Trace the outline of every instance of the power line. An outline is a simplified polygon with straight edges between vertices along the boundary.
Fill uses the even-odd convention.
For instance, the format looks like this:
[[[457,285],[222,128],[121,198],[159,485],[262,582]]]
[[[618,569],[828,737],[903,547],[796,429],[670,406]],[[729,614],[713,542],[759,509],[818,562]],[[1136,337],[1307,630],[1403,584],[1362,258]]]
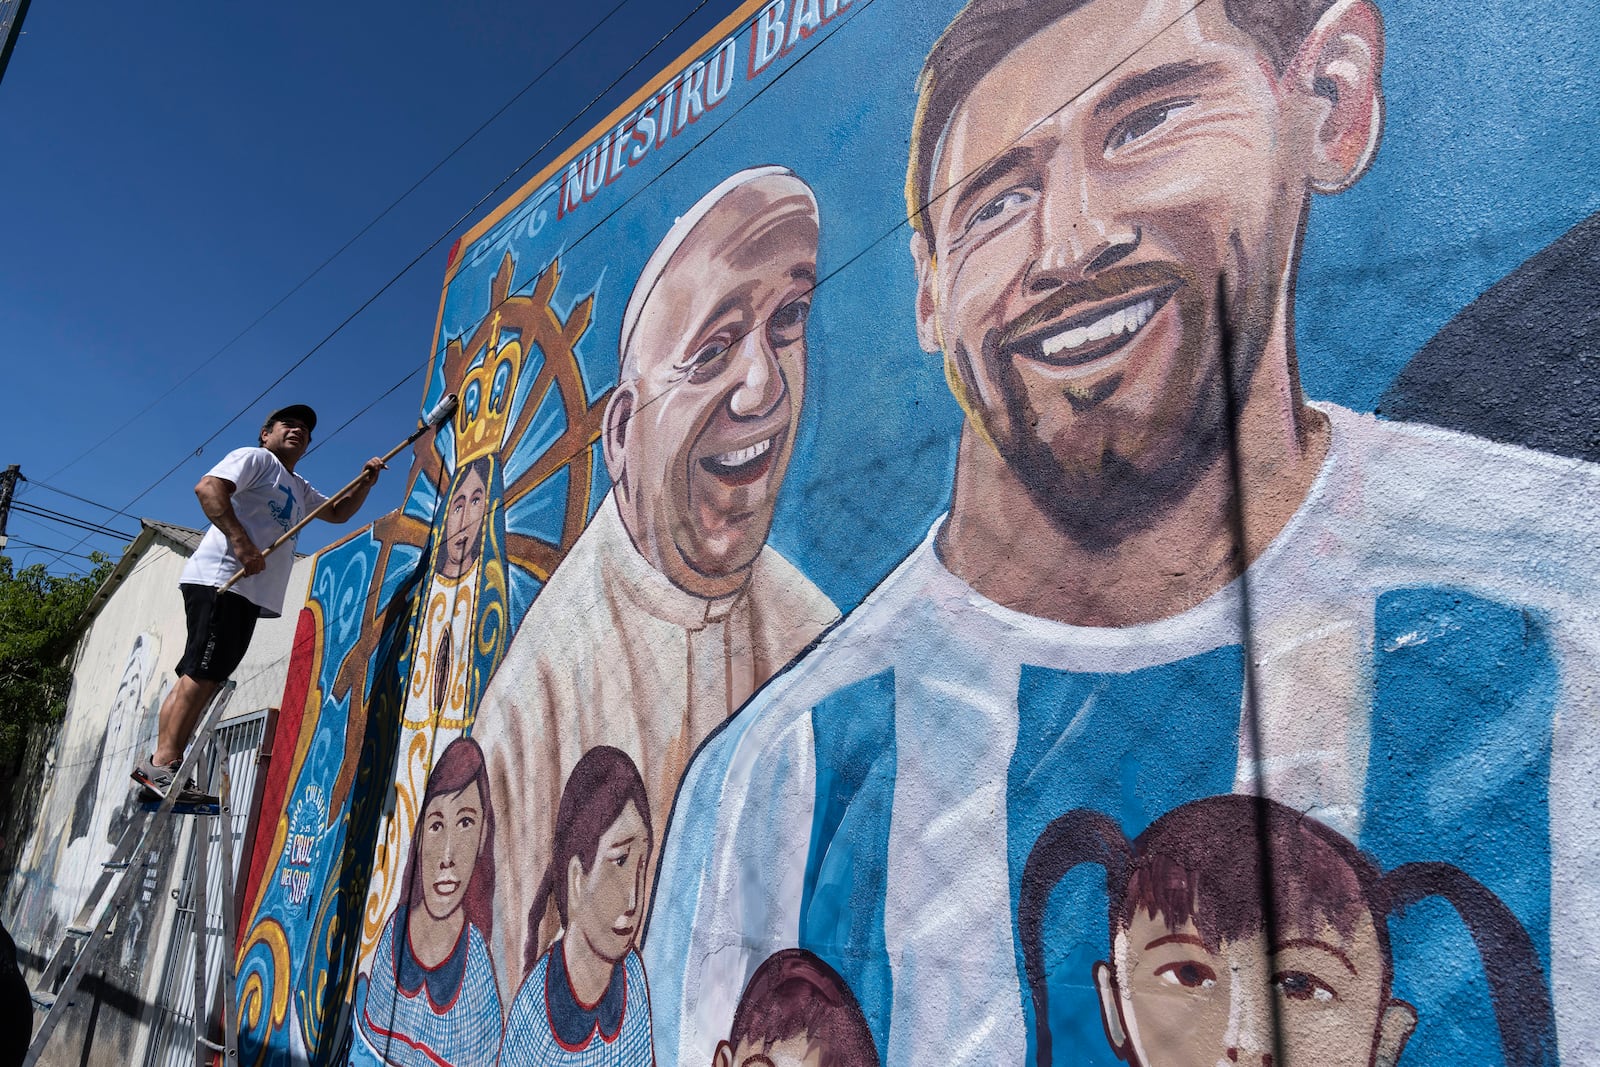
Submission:
[[[97,534],[132,541],[136,535],[130,535],[103,525],[82,519],[49,509],[38,508],[24,501],[14,501],[12,506],[15,512],[36,518],[87,531],[90,535]],[[72,547],[75,548],[82,544],[81,540]]]
[[[40,507],[26,501],[14,501],[13,506],[19,513],[26,514],[39,519],[67,524],[115,536],[126,536],[123,532],[103,524],[53,509]]]
[[[20,544],[48,552],[57,552],[64,556],[72,556],[83,559],[94,560],[94,555],[59,549],[54,546],[45,545],[17,537],[10,537],[7,544]]]
[[[13,506],[24,513],[54,521],[59,521],[90,528],[122,537],[122,532],[99,522],[63,512],[53,508],[43,507],[28,501],[14,501]]]
[[[327,434],[321,438],[307,450],[306,455],[310,454],[323,444],[352,424],[378,404],[423,371],[431,360],[431,355],[429,360],[414,368],[374,399]]]
[[[116,512],[114,516],[126,515],[128,509],[177,471],[194,456],[198,456],[205,448],[273,389],[307,361],[410,271],[485,203],[551,145],[596,104],[614,89],[664,43],[705,7],[709,0],[699,0],[695,7],[550,136],[544,143],[501,180],[390,279],[264,389],[250,400],[189,454],[147,486]]]
[[[275,302],[225,343],[177,380],[163,393],[94,444],[51,473],[49,477],[54,478],[103,446],[174,393],[185,383],[217,359],[297,293],[388,215],[518,101],[630,1],[620,0],[606,14],[469,134],[392,202]]]
[[[115,514],[118,510],[113,507],[55,486],[45,481],[21,476],[20,480],[30,487],[35,486],[101,509]]]

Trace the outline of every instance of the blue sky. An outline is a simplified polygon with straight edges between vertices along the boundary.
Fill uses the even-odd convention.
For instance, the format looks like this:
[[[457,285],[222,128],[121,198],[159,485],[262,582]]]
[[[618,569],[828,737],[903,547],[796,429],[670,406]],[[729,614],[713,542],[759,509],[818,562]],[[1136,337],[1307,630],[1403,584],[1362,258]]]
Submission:
[[[132,514],[200,526],[191,486],[229,448],[253,442],[261,416],[283,402],[312,402],[323,418],[303,474],[332,491],[416,424],[450,242],[730,12],[737,0],[621,0],[586,5],[468,0],[449,4],[143,5],[37,0],[0,89],[0,163],[6,196],[0,239],[0,349],[10,385],[0,464],[19,463],[29,479],[18,501],[134,531],[137,523],[53,492],[42,482],[118,508],[167,475],[129,509]],[[1314,204],[1295,303],[1300,372],[1309,395],[1369,411],[1409,356],[1475,296],[1599,206],[1600,141],[1592,135],[1600,92],[1595,39],[1568,32],[1596,7],[1529,9],[1480,0],[1454,5],[1384,0],[1386,128],[1375,165],[1353,190]],[[643,256],[671,214],[738,163],[784,161],[819,183],[835,172],[839,186],[825,197],[825,261],[840,263],[898,214],[915,67],[956,3],[891,3],[854,6],[859,22],[828,59],[751,111],[637,209],[656,222],[599,240],[585,253],[620,286],[628,256]],[[946,501],[951,426],[927,424],[931,448],[908,460],[898,431],[904,419],[927,422],[911,390],[954,419],[936,363],[923,358],[904,319],[877,324],[868,347],[878,375],[823,374],[825,360],[860,361],[863,332],[849,320],[857,301],[883,307],[881,287],[911,284],[902,236],[833,284],[814,323],[817,372],[808,411],[819,442],[794,469],[774,543],[793,552],[819,499],[840,499],[872,517],[859,525],[882,559],[832,549],[807,564],[844,604],[906,550]],[[345,253],[215,359],[215,354],[374,218],[603,17],[604,26]],[[337,327],[618,76],[622,82],[265,398],[254,398]],[[11,517],[12,557],[23,564],[52,559],[21,541],[70,548],[81,533],[17,512]],[[363,524],[401,503],[406,473],[403,455],[356,521]],[[852,470],[887,457],[895,463],[898,511],[889,516],[873,479]],[[315,523],[298,546],[311,552],[354,528]],[[855,413],[866,409],[881,448],[862,449]],[[689,21],[628,74],[622,72],[687,15]],[[97,535],[77,550],[121,551],[117,538]],[[860,133],[869,111],[889,124],[873,138]],[[880,538],[879,519],[900,533]]]
[[[733,0],[629,0],[550,74],[317,277],[215,359],[207,360],[373,219],[616,5],[507,2],[157,5],[37,0],[0,88],[0,156],[6,193],[0,257],[0,346],[9,383],[0,464],[19,463],[25,478],[18,501],[136,532],[137,522],[50,491],[40,481],[118,509],[174,467],[129,513],[200,527],[192,486],[227,449],[252,442],[260,418],[275,405],[304,400],[319,409],[318,448],[299,469],[330,492],[354,475],[363,459],[392,447],[414,426],[423,392],[420,373],[334,436],[333,431],[427,359],[449,244],[470,218],[263,400],[251,402],[684,17],[689,22],[479,211],[487,211],[732,9]],[[69,548],[82,532],[13,511],[9,555],[22,566],[53,558],[19,541]],[[312,523],[298,546],[311,551],[400,503],[406,474],[403,454],[351,527]],[[119,539],[96,535],[74,551],[121,551]],[[53,572],[82,568],[86,561],[66,556]]]

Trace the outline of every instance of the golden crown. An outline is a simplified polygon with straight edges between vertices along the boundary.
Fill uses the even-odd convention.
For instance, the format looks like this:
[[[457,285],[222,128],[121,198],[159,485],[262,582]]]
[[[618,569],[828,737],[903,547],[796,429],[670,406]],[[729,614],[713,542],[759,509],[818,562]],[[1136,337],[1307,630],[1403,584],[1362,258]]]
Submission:
[[[518,332],[502,340],[500,313],[496,312],[488,326],[488,337],[484,345],[482,359],[465,374],[459,388],[460,403],[454,417],[457,468],[479,457],[499,451],[510,424],[510,410],[523,360],[523,349]]]

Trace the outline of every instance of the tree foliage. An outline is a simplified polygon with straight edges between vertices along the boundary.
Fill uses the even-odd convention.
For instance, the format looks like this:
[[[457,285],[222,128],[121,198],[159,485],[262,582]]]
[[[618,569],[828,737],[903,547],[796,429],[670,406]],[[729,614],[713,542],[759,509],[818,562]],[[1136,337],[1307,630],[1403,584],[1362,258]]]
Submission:
[[[70,655],[81,632],[81,619],[90,599],[111,572],[113,561],[97,552],[89,574],[59,577],[49,575],[41,563],[16,571],[10,557],[0,556],[0,767],[12,762],[35,726],[58,721],[64,713],[70,681]]]

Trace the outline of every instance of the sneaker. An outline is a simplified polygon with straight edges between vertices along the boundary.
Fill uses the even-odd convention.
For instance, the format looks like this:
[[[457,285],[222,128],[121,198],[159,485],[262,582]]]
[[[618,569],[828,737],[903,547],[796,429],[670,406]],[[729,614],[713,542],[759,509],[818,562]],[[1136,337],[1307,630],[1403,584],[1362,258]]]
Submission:
[[[182,763],[162,766],[155,763],[151,757],[144,757],[137,763],[130,776],[140,787],[141,800],[157,804],[164,799],[174,786],[176,772]],[[217,805],[220,799],[215,795],[202,792],[195,787],[194,779],[190,777],[178,791],[175,801],[177,805]]]

